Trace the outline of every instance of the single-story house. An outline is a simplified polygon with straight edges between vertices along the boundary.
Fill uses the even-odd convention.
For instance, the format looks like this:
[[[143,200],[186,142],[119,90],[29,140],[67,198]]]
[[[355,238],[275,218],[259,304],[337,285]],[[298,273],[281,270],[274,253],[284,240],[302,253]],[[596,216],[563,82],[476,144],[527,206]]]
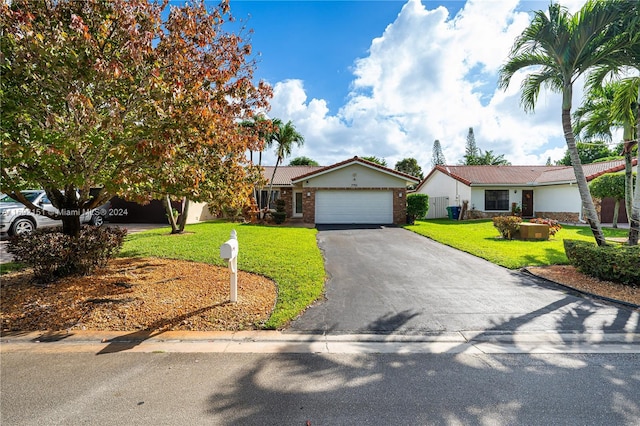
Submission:
[[[455,166],[439,165],[434,167],[416,189],[417,193],[429,194],[430,206],[427,218],[447,217],[447,206],[461,206],[464,201],[468,201],[468,209],[464,218],[476,218],[491,217],[511,212],[513,203],[519,207],[523,217],[544,217],[566,222],[578,222],[583,220],[582,204],[572,166],[471,166],[459,165]],[[583,165],[583,169],[588,182],[603,174],[624,171],[624,160],[617,160]],[[637,165],[636,158],[633,165]]]
[[[406,220],[406,205],[407,185],[420,183],[417,178],[357,157],[325,167],[295,166],[282,166],[277,168],[273,184],[275,194],[274,199],[280,198],[284,200],[287,217],[300,218],[304,223],[319,224],[404,224]],[[264,177],[270,181],[273,171],[273,167],[264,167]],[[262,190],[268,190],[268,184]]]

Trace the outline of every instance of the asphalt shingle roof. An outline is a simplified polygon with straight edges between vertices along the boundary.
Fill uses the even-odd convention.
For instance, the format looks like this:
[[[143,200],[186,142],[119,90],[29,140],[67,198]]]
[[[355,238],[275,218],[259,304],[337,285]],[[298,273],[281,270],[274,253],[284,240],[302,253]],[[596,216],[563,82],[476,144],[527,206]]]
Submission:
[[[297,177],[303,175],[326,168],[322,166],[279,166],[276,171],[273,184],[276,186],[292,186],[292,180]],[[263,175],[268,182],[270,181],[273,174],[274,166],[263,166]]]

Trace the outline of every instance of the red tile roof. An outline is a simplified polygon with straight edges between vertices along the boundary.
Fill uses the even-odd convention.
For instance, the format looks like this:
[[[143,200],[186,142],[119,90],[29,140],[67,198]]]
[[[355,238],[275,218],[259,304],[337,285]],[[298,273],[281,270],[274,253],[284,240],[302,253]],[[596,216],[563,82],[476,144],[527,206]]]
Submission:
[[[454,166],[445,166],[436,166],[422,182],[418,188],[424,184],[437,170],[469,186],[488,185],[514,185],[531,186],[576,181],[573,166],[466,166],[462,165]],[[604,174],[624,170],[624,160],[615,160],[606,162],[583,165],[583,170],[588,181]],[[634,159],[633,165],[637,164],[637,159]]]

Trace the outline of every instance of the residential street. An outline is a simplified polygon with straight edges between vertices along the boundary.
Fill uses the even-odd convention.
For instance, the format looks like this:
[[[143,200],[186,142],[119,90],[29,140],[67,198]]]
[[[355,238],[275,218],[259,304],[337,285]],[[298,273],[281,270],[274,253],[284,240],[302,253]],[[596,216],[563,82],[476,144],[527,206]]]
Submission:
[[[499,354],[317,354],[307,353],[256,354],[174,353],[120,353],[100,355],[93,353],[32,353],[2,353],[2,375],[1,424],[6,425],[78,425],[82,424],[173,425],[209,424],[214,425],[423,425],[466,424],[504,425],[560,424],[567,425],[637,425],[640,420],[640,388],[639,355]]]

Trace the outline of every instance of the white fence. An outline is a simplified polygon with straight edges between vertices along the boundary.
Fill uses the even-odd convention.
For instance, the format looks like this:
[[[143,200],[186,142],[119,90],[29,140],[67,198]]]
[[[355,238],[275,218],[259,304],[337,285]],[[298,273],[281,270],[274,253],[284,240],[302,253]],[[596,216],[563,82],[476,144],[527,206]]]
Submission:
[[[427,219],[446,218],[448,217],[447,210],[446,208],[449,204],[449,197],[429,197],[429,209],[426,217]]]

